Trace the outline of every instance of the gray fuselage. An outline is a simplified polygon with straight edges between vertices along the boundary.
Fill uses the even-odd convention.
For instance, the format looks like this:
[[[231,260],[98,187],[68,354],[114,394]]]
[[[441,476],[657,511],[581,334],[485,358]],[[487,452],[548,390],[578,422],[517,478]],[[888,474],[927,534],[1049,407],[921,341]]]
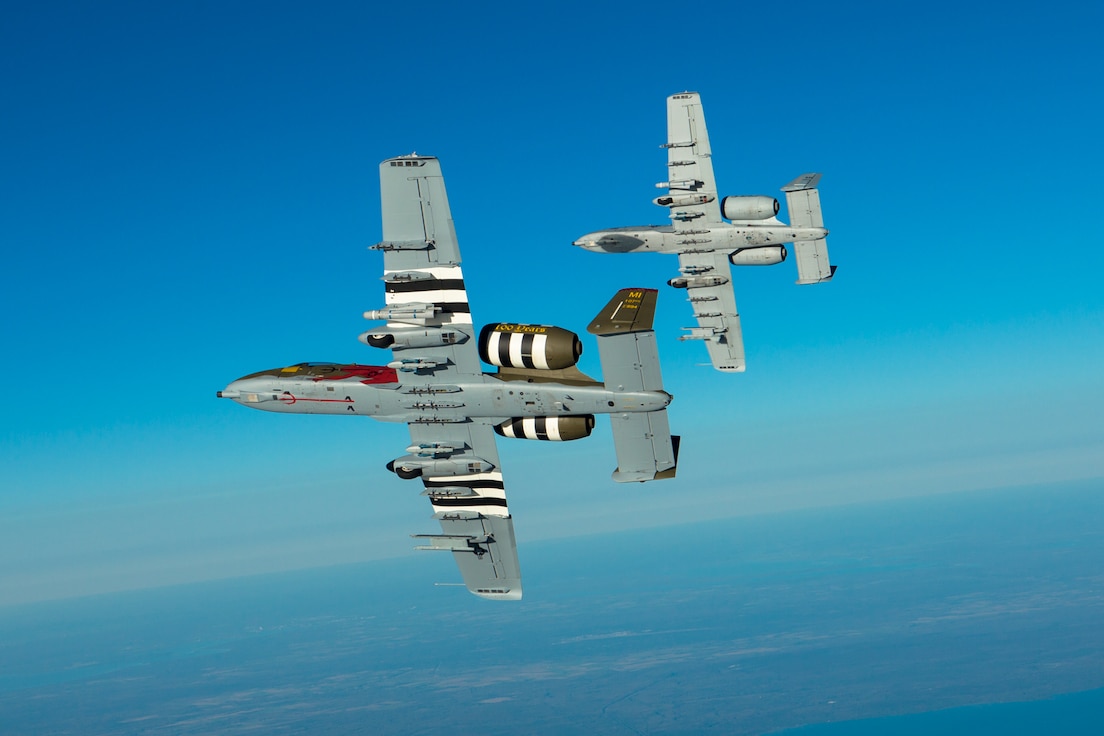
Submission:
[[[419,375],[417,381],[403,383],[403,373],[389,368],[348,364],[302,364],[250,375],[232,382],[219,395],[251,408],[284,413],[370,416],[383,421],[406,422],[460,422],[472,419],[506,420],[517,417],[542,416],[562,416],[656,411],[667,407],[672,397],[663,391],[611,391],[602,386],[572,385],[545,382],[505,381],[491,375],[465,377],[462,383],[434,383]],[[310,375],[308,371],[317,366],[333,366],[329,376]]]
[[[731,252],[741,249],[777,245],[799,241],[824,239],[828,233],[828,229],[816,227],[793,227],[774,219],[753,223],[715,223],[692,228],[676,230],[673,226],[652,225],[612,228],[587,234],[574,241],[575,245],[594,252],[607,253],[645,252],[678,253],[690,251],[720,251]]]

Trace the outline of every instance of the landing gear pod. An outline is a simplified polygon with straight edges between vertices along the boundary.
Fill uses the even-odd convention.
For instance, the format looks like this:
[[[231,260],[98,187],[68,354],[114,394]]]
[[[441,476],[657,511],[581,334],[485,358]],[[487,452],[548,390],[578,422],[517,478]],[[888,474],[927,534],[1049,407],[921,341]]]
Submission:
[[[594,415],[583,415],[581,416],[545,416],[514,418],[494,427],[495,432],[502,436],[521,439],[560,441],[569,441],[590,436],[595,424]]]
[[[485,326],[479,335],[479,355],[484,362],[498,367],[555,370],[567,368],[575,365],[582,353],[582,343],[575,333],[555,326],[533,325],[523,325],[508,323],[493,323]]]
[[[655,205],[670,207],[683,206],[691,206],[708,203],[714,201],[715,197],[707,194],[702,194],[693,193],[689,194],[665,195],[652,200]]]
[[[468,456],[458,456],[443,458],[436,458],[413,456],[405,456],[390,462],[386,465],[387,469],[393,472],[402,479],[407,480],[413,479],[424,475],[428,477],[442,477],[468,475],[488,472],[494,469],[493,465],[481,459]]]
[[[399,328],[373,330],[361,334],[358,338],[361,342],[371,347],[384,349],[393,347],[404,348],[430,347],[462,343],[467,340],[469,336],[457,330],[432,327],[407,329]]]

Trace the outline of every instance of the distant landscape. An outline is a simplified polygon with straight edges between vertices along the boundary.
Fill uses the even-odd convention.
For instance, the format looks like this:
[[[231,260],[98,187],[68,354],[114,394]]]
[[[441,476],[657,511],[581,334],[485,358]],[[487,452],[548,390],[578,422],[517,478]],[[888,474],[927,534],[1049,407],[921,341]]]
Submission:
[[[1046,722],[1073,733],[1096,722],[1078,714],[1100,712],[1104,669],[1104,481],[950,495],[724,520],[644,531],[520,545],[527,597],[516,605],[480,601],[459,588],[431,585],[457,577],[448,555],[411,556],[400,560],[207,583],[0,609],[0,720],[5,734],[176,734],[531,733],[763,733],[797,728],[802,736],[911,731],[970,732],[1005,717],[1023,733],[1035,732],[1024,706],[991,705],[1049,700]]]

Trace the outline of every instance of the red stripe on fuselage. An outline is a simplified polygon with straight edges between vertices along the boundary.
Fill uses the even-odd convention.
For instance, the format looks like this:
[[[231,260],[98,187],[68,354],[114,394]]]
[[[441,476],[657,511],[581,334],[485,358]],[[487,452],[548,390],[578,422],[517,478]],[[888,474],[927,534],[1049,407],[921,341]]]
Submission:
[[[369,385],[378,384],[391,384],[398,383],[397,370],[383,366],[368,366],[356,364],[334,366],[333,373],[327,375],[310,377],[313,382],[326,381],[339,381],[360,378],[360,383]],[[292,405],[299,402],[329,403],[343,403],[350,404],[355,403],[351,397],[328,399],[298,397],[285,390],[278,400],[287,405]]]

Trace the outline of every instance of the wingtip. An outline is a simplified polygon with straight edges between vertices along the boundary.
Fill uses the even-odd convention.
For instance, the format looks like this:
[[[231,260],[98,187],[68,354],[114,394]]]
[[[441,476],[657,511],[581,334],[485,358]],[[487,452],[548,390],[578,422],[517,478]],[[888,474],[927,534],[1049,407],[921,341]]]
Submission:
[[[482,598],[490,600],[511,601],[522,600],[522,590],[520,586],[502,590],[497,590],[492,591],[479,589],[470,591],[475,595]]]
[[[381,168],[396,166],[424,166],[427,162],[439,160],[436,156],[428,155],[423,155],[412,152],[413,153],[404,155],[387,158],[380,163]]]

